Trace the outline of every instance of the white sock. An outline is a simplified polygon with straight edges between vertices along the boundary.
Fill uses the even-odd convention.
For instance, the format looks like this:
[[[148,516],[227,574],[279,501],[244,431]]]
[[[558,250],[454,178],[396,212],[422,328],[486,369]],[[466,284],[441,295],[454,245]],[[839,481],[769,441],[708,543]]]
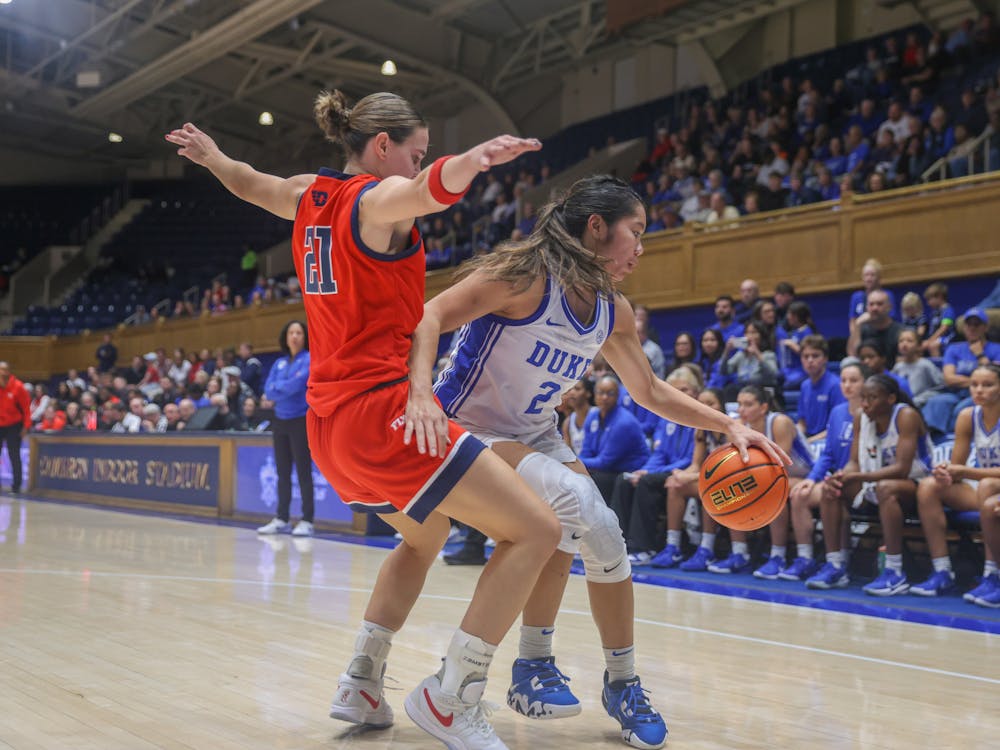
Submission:
[[[902,575],[902,553],[899,554],[886,554],[885,559],[885,568],[891,570],[896,573]]]
[[[732,542],[732,553],[741,555],[747,558],[748,554],[748,544],[745,542]]]
[[[703,532],[699,547],[705,548],[712,552],[714,551],[714,545],[716,537],[716,533],[711,533]]]
[[[786,546],[780,546],[772,545],[770,557],[777,557],[783,560],[785,559],[787,552]]]
[[[667,545],[673,545],[679,547],[681,543],[681,530],[667,530]]]
[[[610,682],[635,678],[635,667],[634,665],[635,653],[634,645],[617,649],[603,649],[605,657],[609,683]]]
[[[485,679],[497,645],[488,644],[481,639],[458,629],[453,637],[440,674],[442,692],[450,696],[457,696],[468,681],[486,680]]]
[[[984,564],[984,569],[983,576],[985,577],[989,576],[998,572],[998,567],[996,562],[991,560],[986,560]]]
[[[797,557],[812,560],[814,556],[813,544],[797,544]]]
[[[554,626],[545,627],[527,626],[522,625],[520,629],[519,652],[519,658],[533,660],[546,658],[552,656],[552,646]]]
[[[932,561],[933,567],[936,572],[941,571],[952,572],[952,565],[949,556],[945,556],[940,558],[933,558]]]
[[[845,559],[843,551],[839,550],[835,551],[828,551],[826,554],[826,561],[840,569],[844,568]]]
[[[386,659],[389,652],[394,631],[369,621],[363,621],[356,640],[354,656],[347,671],[351,676],[366,679],[381,679]]]

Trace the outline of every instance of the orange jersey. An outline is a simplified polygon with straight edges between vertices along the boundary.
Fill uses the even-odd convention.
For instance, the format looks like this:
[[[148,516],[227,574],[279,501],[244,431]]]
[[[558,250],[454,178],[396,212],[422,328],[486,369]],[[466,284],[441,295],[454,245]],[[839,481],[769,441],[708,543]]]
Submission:
[[[303,193],[296,213],[291,250],[302,291],[309,330],[311,365],[307,401],[318,417],[327,417],[345,402],[377,386],[407,377],[412,334],[422,317],[425,285],[425,258],[419,229],[412,227],[409,247],[395,255],[380,254],[363,245],[358,220],[360,197],[379,182],[373,175],[350,175],[322,168],[313,184]]]

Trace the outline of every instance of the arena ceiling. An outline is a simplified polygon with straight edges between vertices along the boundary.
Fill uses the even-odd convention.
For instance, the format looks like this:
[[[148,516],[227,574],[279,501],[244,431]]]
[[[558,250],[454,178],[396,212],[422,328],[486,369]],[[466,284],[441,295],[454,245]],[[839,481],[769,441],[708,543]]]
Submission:
[[[674,10],[611,34],[608,29],[607,0],[181,0],[0,0],[0,146],[28,153],[109,164],[138,164],[170,154],[161,134],[188,119],[225,135],[245,158],[275,153],[278,144],[293,144],[297,153],[321,142],[309,115],[311,100],[320,88],[338,87],[354,98],[376,90],[392,89],[412,99],[429,118],[445,118],[477,102],[487,108],[502,129],[516,131],[518,86],[651,43],[680,44],[795,5],[804,0],[660,0],[659,4]],[[380,72],[384,60],[393,59],[399,72],[390,78]],[[264,110],[272,113],[276,124],[266,129],[257,123]],[[110,143],[109,132],[121,133],[124,142]]]

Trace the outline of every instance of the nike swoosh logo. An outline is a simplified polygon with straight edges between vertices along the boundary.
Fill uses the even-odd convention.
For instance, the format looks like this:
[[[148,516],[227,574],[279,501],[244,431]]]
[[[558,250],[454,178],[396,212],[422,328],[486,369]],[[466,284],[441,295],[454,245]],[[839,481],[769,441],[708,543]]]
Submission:
[[[546,636],[554,633],[554,629],[542,629],[541,634]]]
[[[609,567],[605,567],[604,570],[605,573],[610,573],[622,564],[622,561],[617,562],[614,566]]]
[[[426,702],[432,713],[441,724],[443,726],[447,728],[452,726],[454,715],[452,712],[446,717],[439,712],[434,705],[431,700],[427,689],[425,687],[424,692],[424,697]]]
[[[580,539],[582,535],[575,532],[574,532],[572,533],[571,534],[571,539],[576,540]]]
[[[375,700],[366,692],[362,690],[358,693],[371,705],[372,709],[377,709],[380,703],[380,700]]]
[[[734,451],[728,455],[720,461],[713,467],[709,470],[705,472],[704,477],[706,480],[710,479],[719,468],[725,463],[734,457],[738,456],[738,453]]]
[[[547,318],[546,321],[546,325],[550,326],[559,327],[564,327],[566,326],[562,323],[556,322],[551,319],[552,318]]]
[[[620,656],[625,655],[631,652],[632,652],[634,647],[633,647],[620,651],[612,651],[612,656]]]

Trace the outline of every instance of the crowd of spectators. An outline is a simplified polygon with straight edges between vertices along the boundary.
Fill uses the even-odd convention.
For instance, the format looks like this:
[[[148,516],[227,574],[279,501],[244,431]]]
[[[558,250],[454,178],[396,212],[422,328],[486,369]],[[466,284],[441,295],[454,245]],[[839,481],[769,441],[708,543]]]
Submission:
[[[30,413],[32,430],[51,432],[75,432],[156,433],[181,431],[226,430],[259,431],[268,429],[273,417],[273,404],[263,396],[262,362],[254,354],[252,346],[245,342],[234,348],[186,352],[176,348],[170,355],[163,349],[132,356],[127,364],[121,362],[111,334],[106,334],[95,354],[96,364],[83,371],[72,369],[54,384],[38,382],[30,386]]]
[[[1000,70],[992,79],[963,84],[957,101],[950,86],[939,85],[944,76],[993,58],[1000,48],[995,18],[984,12],[976,22],[969,20],[947,38],[937,32],[925,40],[917,31],[908,32],[903,40],[891,35],[879,46],[869,46],[864,61],[823,86],[810,78],[795,79],[786,75],[775,86],[763,86],[754,99],[740,104],[718,100],[691,104],[679,127],[659,127],[649,155],[637,166],[631,180],[649,208],[648,231],[671,229],[688,222],[712,223],[745,215],[839,199],[843,193],[868,193],[919,183],[930,166],[943,157],[949,177],[968,175],[972,143],[980,134],[989,134],[988,161],[975,154],[975,169],[1000,168]]]

